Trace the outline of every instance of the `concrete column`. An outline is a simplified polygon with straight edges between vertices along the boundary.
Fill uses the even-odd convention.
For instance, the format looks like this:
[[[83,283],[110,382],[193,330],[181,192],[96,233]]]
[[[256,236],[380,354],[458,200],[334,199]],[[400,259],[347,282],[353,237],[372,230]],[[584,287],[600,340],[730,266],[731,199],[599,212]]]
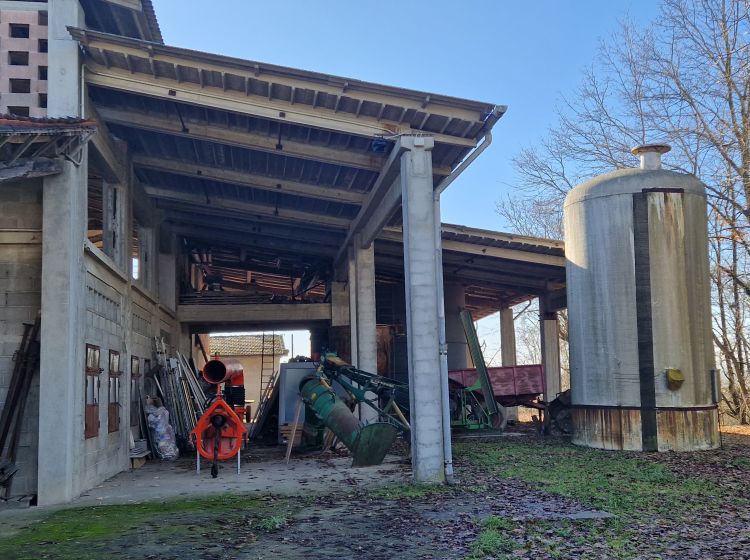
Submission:
[[[347,263],[348,275],[349,315],[350,337],[350,356],[352,365],[358,364],[358,353],[357,304],[357,282],[355,249],[349,246],[348,253],[348,259]]]
[[[84,421],[84,377],[85,275],[83,247],[86,233],[87,167],[87,150],[83,149],[80,166],[65,160],[62,173],[44,179],[43,194],[43,208],[40,373],[38,496],[39,506],[70,501],[79,492]],[[48,113],[49,117],[80,116],[80,65],[78,44],[71,38],[65,26],[84,27],[84,15],[78,0],[57,0],[49,4]]]
[[[517,365],[516,339],[513,312],[512,308],[501,308],[500,313],[501,358],[501,366],[513,366]],[[518,418],[518,407],[506,407],[507,420],[515,422]]]
[[[561,389],[560,353],[559,344],[559,329],[556,312],[551,312],[547,311],[541,298],[540,299],[540,319],[542,363],[545,372],[546,390],[544,398],[547,401],[554,399]]]
[[[350,317],[349,292],[347,282],[337,281],[331,281],[330,289],[331,293],[331,327],[350,325]]]
[[[445,284],[444,289],[445,321],[448,366],[449,370],[458,369],[465,369],[471,366],[471,360],[464,330],[460,317],[460,313],[465,307],[465,287],[458,284]]]
[[[439,310],[436,296],[438,284],[434,209],[431,150],[435,141],[430,137],[405,137],[400,141],[407,150],[401,157],[401,175],[407,332],[413,473],[416,482],[441,482],[445,481],[443,435],[443,407],[449,404],[442,399],[440,372],[439,339]]]
[[[121,190],[117,185],[106,182],[103,183],[103,250],[119,267],[123,268],[123,245],[122,238],[124,234],[122,224],[122,194]]]
[[[356,249],[355,253],[356,271],[356,277],[357,333],[358,355],[357,368],[377,374],[377,348],[376,315],[375,270],[374,259],[374,244],[366,249]]]
[[[350,278],[354,277],[354,282],[349,284],[350,304],[350,315],[352,335],[352,360],[355,367],[368,372],[377,373],[377,344],[374,244],[365,249],[360,248],[359,238],[351,249],[350,270]],[[377,414],[370,406],[362,406],[360,410],[360,419],[367,422],[377,421]],[[375,394],[370,394],[369,398],[374,398]]]

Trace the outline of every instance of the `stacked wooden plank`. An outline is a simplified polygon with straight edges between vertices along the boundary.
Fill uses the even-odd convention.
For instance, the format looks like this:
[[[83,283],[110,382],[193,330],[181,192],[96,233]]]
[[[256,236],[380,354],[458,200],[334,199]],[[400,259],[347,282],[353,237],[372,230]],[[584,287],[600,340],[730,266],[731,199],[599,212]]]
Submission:
[[[20,347],[14,356],[14,367],[4,405],[0,418],[0,484],[4,489],[3,493],[8,498],[11,494],[12,480],[17,471],[15,464],[17,457],[18,445],[23,427],[22,422],[27,401],[33,378],[37,374],[39,363],[39,333],[41,322],[39,315],[34,324],[24,324],[24,331]]]
[[[295,423],[290,422],[282,424],[279,429],[281,437],[284,442],[288,442],[293,431],[295,434],[294,436],[293,447],[299,447],[301,443],[301,438],[303,430],[303,422],[296,423],[296,430],[294,429]]]

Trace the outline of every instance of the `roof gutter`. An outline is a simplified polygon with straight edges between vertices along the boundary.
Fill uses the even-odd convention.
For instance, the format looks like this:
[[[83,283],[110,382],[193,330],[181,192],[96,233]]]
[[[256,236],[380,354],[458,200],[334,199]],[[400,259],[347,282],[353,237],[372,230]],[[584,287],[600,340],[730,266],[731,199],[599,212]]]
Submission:
[[[494,109],[485,122],[485,126],[484,141],[478,146],[448,175],[441,180],[435,188],[435,197],[440,197],[441,193],[451,185],[461,173],[479,157],[492,143],[492,126],[504,115],[507,108],[505,105],[500,105]]]

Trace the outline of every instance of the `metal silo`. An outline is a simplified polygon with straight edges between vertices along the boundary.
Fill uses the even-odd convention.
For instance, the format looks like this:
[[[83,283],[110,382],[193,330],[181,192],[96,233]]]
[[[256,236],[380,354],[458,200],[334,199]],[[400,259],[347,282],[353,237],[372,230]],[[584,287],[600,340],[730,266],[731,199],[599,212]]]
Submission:
[[[708,449],[718,447],[718,389],[712,340],[705,186],[694,176],[661,170],[661,155],[669,150],[669,146],[653,145],[634,148],[633,153],[641,157],[641,169],[623,169],[601,176],[574,188],[565,199],[564,216],[568,300],[571,389],[574,429],[573,443],[597,448],[652,451]]]

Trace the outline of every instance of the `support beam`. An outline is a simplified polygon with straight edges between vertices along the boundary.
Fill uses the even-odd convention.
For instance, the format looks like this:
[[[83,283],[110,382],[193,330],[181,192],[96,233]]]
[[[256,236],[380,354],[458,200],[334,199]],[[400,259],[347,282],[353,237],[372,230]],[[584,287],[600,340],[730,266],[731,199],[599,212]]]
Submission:
[[[338,249],[343,239],[343,234],[297,225],[293,228],[262,222],[255,221],[254,217],[230,212],[217,211],[204,207],[182,205],[176,206],[172,204],[162,203],[158,207],[164,210],[166,220],[178,226],[201,228],[210,230],[219,226],[223,230],[247,234],[247,235],[273,239],[278,239],[295,241]]]
[[[348,283],[335,280],[330,284],[331,300],[331,327],[345,326],[350,324],[350,301]]]
[[[149,169],[180,176],[210,180],[261,190],[345,203],[361,204],[364,199],[364,194],[354,191],[349,191],[333,187],[316,185],[278,178],[274,178],[243,171],[197,164],[187,161],[136,154],[133,158],[133,164],[137,167]]]
[[[83,147],[81,166],[65,160],[61,174],[44,178],[43,191],[43,220],[41,308],[42,319],[40,341],[38,475],[38,504],[45,505],[69,502],[80,492],[85,473],[83,466],[84,366],[85,288],[84,247],[86,220],[87,147]],[[84,14],[78,0],[57,0],[49,5],[49,36],[48,77],[49,97],[48,116],[53,117],[80,116],[79,44],[70,39],[66,26],[83,24]]]
[[[283,137],[283,151],[277,148],[278,138],[255,132],[210,124],[186,119],[184,128],[178,118],[142,112],[132,109],[123,109],[100,107],[98,112],[107,123],[174,136],[219,143],[225,145],[243,148],[255,151],[277,154],[377,172],[381,169],[385,157],[369,152],[355,152],[303,142]]]
[[[442,239],[442,247],[444,252],[452,252],[471,255],[492,257],[524,263],[529,263],[546,265],[565,268],[565,257],[543,253],[539,253],[523,250],[470,243],[447,239]],[[392,229],[386,229],[379,233],[378,239],[401,242],[402,237],[402,232]]]
[[[466,306],[466,297],[464,285],[448,283],[444,287],[445,315],[445,326],[447,349],[448,366],[449,370],[460,369],[464,369],[470,367],[471,362],[466,337],[460,317],[460,312],[464,310]]]
[[[336,257],[336,261],[342,260],[354,240],[359,236],[358,242],[360,247],[368,246],[375,239],[368,237],[364,238],[360,235],[363,229],[367,226],[374,214],[381,216],[385,214],[393,215],[401,201],[401,193],[393,193],[393,186],[400,188],[401,184],[397,181],[401,162],[401,156],[406,149],[402,145],[403,137],[399,139],[390,154],[373,186],[367,196],[358,214],[351,223],[345,241]],[[368,233],[372,236],[372,227]],[[386,196],[389,192],[391,196]]]
[[[202,304],[178,305],[177,314],[178,320],[184,323],[206,325],[214,324],[218,325],[234,323],[239,324],[273,324],[290,323],[301,324],[319,321],[329,321],[331,317],[330,303],[298,304],[269,304],[212,305]]]
[[[352,351],[353,362],[356,367],[368,372],[377,373],[377,344],[376,311],[374,249],[372,245],[366,249],[358,248],[356,244],[351,250],[351,263],[350,270],[354,275],[353,289],[350,288],[350,304]],[[377,421],[378,417],[376,412],[369,407],[359,406],[360,419],[366,422]],[[368,394],[369,398],[374,398],[375,394]]]
[[[323,249],[316,245],[300,243],[271,238],[266,238],[243,234],[239,232],[227,231],[222,227],[205,228],[175,225],[171,225],[169,229],[175,234],[197,240],[202,240],[208,243],[224,243],[238,247],[258,249],[279,254],[299,254],[320,257],[332,258],[335,248]]]
[[[297,221],[335,228],[344,229],[350,224],[349,220],[332,216],[276,207],[271,205],[246,202],[230,198],[211,196],[207,200],[206,196],[182,191],[150,186],[145,186],[146,195],[152,198],[216,207],[222,209],[246,212],[254,217],[263,216],[276,220]]]
[[[501,361],[501,366],[517,366],[517,361],[516,338],[513,308],[505,307],[500,310]],[[515,422],[518,418],[518,407],[506,407],[507,420]]]
[[[87,118],[95,121],[97,127],[96,131],[92,136],[90,142],[100,157],[101,161],[106,172],[110,175],[108,179],[113,182],[118,182],[122,184],[127,184],[128,180],[128,172],[125,166],[122,162],[125,158],[122,150],[116,149],[111,133],[92,103],[87,98],[86,109]]]
[[[404,228],[404,259],[410,401],[413,475],[416,482],[445,482],[445,457],[443,441],[443,408],[449,405],[443,401],[440,377],[439,330],[439,313],[436,295],[438,288],[436,256],[438,247],[435,230],[431,151],[435,141],[430,137],[402,137],[400,143],[406,151],[401,155],[400,170],[403,203],[402,208]]]
[[[554,399],[561,390],[560,352],[559,337],[559,326],[556,312],[547,310],[543,298],[540,298],[540,322],[541,342],[542,364],[544,368],[546,385],[546,392],[544,396],[545,401],[550,401]]]

